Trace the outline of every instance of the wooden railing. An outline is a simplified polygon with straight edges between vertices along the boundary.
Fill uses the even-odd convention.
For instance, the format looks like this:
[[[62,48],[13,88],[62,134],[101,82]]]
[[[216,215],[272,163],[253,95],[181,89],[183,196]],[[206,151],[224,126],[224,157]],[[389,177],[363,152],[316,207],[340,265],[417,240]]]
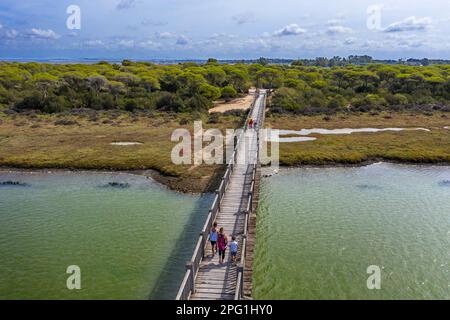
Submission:
[[[191,294],[195,292],[195,280],[200,263],[205,256],[206,247],[209,236],[209,231],[218,214],[223,197],[230,181],[231,175],[237,162],[237,152],[245,136],[245,131],[247,128],[249,120],[252,114],[257,100],[259,96],[259,89],[255,94],[255,96],[248,114],[242,131],[237,140],[232,156],[227,165],[227,169],[222,179],[211,207],[195,247],[194,252],[190,261],[186,263],[186,272],[176,297],[176,300],[188,300]]]
[[[247,208],[245,212],[244,225],[244,233],[242,236],[242,243],[240,261],[237,267],[237,280],[235,294],[235,300],[241,300],[244,296],[243,292],[244,288],[244,278],[245,260],[247,248],[247,240],[249,220],[251,215],[253,212],[253,206],[252,204],[254,195],[257,164],[253,164],[248,167],[252,167],[252,178],[250,191],[248,195],[248,201]]]

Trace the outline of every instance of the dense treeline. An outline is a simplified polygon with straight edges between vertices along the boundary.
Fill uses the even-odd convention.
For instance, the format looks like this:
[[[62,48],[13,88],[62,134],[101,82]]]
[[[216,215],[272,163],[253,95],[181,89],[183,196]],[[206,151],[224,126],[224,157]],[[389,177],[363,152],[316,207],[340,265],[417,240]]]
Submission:
[[[28,110],[32,109],[52,113],[78,108],[88,108],[100,110],[117,109],[132,111],[139,109],[146,110],[156,110],[180,112],[205,111],[212,105],[212,101],[221,98],[227,100],[247,91],[251,84],[247,66],[235,65],[219,65],[216,61],[212,60],[202,66],[192,63],[164,66],[143,62],[139,63],[124,61],[120,64],[110,64],[106,62],[91,65],[83,64],[67,64],[63,65],[32,63],[0,63],[0,105],[7,106],[17,111]]]
[[[402,110],[406,109],[437,110],[450,111],[450,65],[437,65],[425,67],[394,65],[371,64],[366,66],[351,66],[327,68],[317,67],[294,66],[285,70],[282,84],[273,97],[272,102],[272,111],[276,112],[289,111],[300,113],[331,113],[344,110],[366,111],[373,110]]]
[[[252,64],[220,64],[212,58],[206,64],[186,63],[175,65],[158,65],[146,62],[133,62],[125,60],[120,64],[99,63],[90,65],[78,64],[0,63],[0,108],[10,108],[17,111],[36,110],[50,113],[82,108],[101,110],[116,109],[131,111],[140,110],[155,110],[179,112],[206,112],[218,98],[228,100],[246,92],[252,86],[275,89],[270,105],[272,112],[291,112],[303,114],[320,113],[331,113],[339,111],[364,111],[380,109],[394,110],[407,109],[439,110],[450,111],[450,65],[417,66],[373,64],[363,66],[347,65],[328,67],[308,66],[298,60],[289,65],[271,65],[263,58]],[[351,59],[367,59],[371,57],[362,56]]]
[[[406,60],[402,59],[396,60],[377,60],[372,58],[371,56],[365,55],[360,56],[356,55],[351,55],[346,58],[345,57],[335,56],[331,58],[323,57],[318,57],[314,59],[302,59],[298,60],[290,61],[293,65],[316,66],[327,67],[341,66],[354,65],[365,65],[375,63],[379,64],[394,65],[424,66],[439,64],[450,64],[450,60],[436,59],[430,59],[426,58],[420,59],[415,59],[411,58]]]

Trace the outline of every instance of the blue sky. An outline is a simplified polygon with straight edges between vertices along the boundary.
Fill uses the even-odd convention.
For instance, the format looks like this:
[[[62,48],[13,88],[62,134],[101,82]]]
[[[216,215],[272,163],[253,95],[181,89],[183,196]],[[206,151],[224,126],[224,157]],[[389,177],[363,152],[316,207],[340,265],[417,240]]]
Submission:
[[[239,0],[73,0],[67,1],[33,0],[2,0],[0,4],[0,58],[129,58],[133,59],[190,58],[256,58],[260,56],[294,58],[358,54],[368,54],[378,58],[405,58],[409,57],[450,58],[450,0],[399,0],[385,1],[355,0]],[[66,21],[69,16],[66,12],[69,5],[77,5],[81,11],[81,29],[71,30],[67,28]]]

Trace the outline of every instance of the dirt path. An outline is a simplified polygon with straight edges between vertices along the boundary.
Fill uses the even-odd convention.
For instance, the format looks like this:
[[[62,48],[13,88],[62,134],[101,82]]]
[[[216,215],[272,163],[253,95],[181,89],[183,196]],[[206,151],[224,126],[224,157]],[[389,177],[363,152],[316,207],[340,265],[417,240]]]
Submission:
[[[208,111],[211,113],[215,112],[222,113],[223,113],[230,110],[245,110],[249,109],[254,98],[254,92],[250,91],[249,94],[243,97],[235,99],[229,102],[225,102],[221,101],[215,104],[215,106]]]

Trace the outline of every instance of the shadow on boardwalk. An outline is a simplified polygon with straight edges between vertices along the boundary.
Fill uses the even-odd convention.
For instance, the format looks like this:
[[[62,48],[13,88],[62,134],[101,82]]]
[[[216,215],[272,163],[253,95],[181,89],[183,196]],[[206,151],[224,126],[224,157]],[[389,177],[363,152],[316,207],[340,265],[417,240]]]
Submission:
[[[185,263],[190,260],[200,233],[213,200],[214,200],[214,194],[208,194],[203,196],[196,203],[190,218],[179,235],[174,235],[173,240],[175,244],[174,248],[170,254],[158,279],[156,284],[149,294],[148,299],[153,300],[174,300],[185,274]],[[224,168],[218,168],[213,176],[221,175]]]

